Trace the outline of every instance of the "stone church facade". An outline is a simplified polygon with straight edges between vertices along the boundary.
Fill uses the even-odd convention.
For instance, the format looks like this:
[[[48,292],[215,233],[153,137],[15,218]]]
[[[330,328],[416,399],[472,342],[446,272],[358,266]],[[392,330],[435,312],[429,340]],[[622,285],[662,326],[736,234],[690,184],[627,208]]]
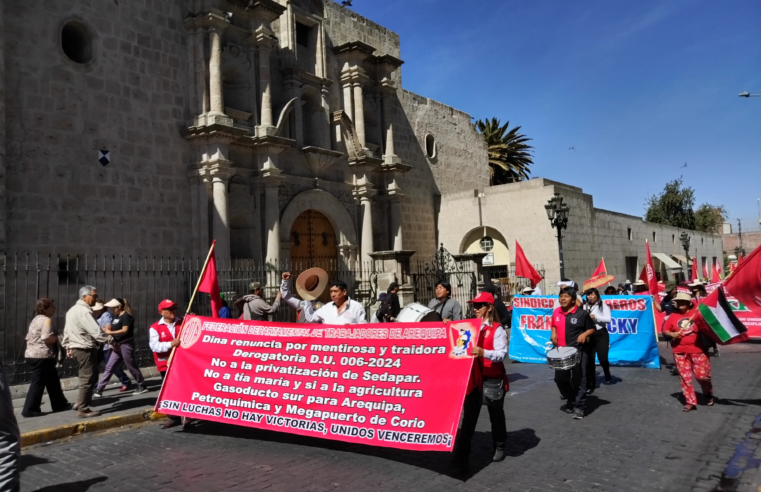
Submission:
[[[480,186],[487,178],[485,145],[464,113],[402,89],[399,36],[329,0],[148,0],[137,2],[87,2],[69,0],[52,2],[3,2],[0,82],[3,95],[0,111],[4,199],[5,250],[168,256],[202,256],[215,238],[218,256],[282,262],[291,259],[334,259],[347,264],[370,260],[369,253],[380,250],[413,250],[422,256],[434,253],[439,195]],[[100,150],[109,150],[110,162],[104,166],[97,161]]]
[[[466,113],[403,89],[400,36],[330,0],[37,0],[30,2],[0,1],[0,247],[2,251],[102,255],[202,257],[214,238],[218,257],[273,262],[330,260],[346,266],[371,260],[371,253],[395,251],[428,259],[442,242],[451,253],[492,254],[490,266],[507,268],[513,261],[513,240],[518,239],[533,261],[544,263],[549,284],[559,276],[557,246],[542,207],[555,191],[566,195],[573,208],[566,243],[566,261],[577,280],[593,270],[602,254],[617,276],[631,276],[631,257],[644,257],[644,239],[653,231],[639,218],[594,209],[591,198],[579,189],[541,179],[488,189],[487,147]],[[666,255],[679,255],[678,231],[657,229]],[[721,255],[721,241],[710,235],[694,235],[706,257]]]

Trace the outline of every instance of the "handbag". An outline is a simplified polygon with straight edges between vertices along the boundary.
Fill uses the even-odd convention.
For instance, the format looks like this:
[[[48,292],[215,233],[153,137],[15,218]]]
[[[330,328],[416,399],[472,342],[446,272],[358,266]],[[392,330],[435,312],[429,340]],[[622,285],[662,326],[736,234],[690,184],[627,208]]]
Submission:
[[[501,404],[501,401],[504,396],[504,381],[501,379],[483,379],[483,403],[487,406],[497,405]]]

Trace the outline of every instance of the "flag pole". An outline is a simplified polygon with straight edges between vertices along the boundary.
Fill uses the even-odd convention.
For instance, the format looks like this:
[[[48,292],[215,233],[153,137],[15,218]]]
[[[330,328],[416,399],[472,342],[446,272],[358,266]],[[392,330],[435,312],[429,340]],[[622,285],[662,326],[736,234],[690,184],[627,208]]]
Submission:
[[[179,328],[175,337],[179,337],[183,325],[187,316],[190,312],[193,301],[206,271],[210,257],[214,250],[216,241],[213,240],[199,276],[198,280],[187,307],[185,316],[183,317],[182,324]],[[168,377],[168,372],[171,366],[171,363],[177,347],[173,347],[170,355],[167,362],[167,375]]]
[[[175,338],[179,338],[183,326],[187,316],[190,312],[191,307],[208,265],[209,260],[214,250],[215,246],[216,240],[213,240],[199,276],[199,277],[187,307],[186,314],[182,319],[182,323],[177,329]],[[173,358],[176,352],[177,346],[172,347],[170,355],[167,361],[167,370],[161,386],[154,410],[158,413],[158,406],[161,399],[166,382],[168,378],[169,372],[171,370]],[[186,422],[187,417],[182,417],[183,427]]]
[[[214,251],[216,240],[213,240],[201,271],[198,278],[196,285],[189,302],[186,312],[186,317],[189,313],[196,294],[203,278],[211,255]]]

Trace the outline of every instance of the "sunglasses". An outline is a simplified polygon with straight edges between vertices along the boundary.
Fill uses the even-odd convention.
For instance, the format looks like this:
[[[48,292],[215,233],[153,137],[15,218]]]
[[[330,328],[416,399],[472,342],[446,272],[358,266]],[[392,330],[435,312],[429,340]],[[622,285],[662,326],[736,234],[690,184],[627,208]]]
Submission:
[[[473,306],[474,310],[478,310],[490,305],[487,303],[473,303]]]

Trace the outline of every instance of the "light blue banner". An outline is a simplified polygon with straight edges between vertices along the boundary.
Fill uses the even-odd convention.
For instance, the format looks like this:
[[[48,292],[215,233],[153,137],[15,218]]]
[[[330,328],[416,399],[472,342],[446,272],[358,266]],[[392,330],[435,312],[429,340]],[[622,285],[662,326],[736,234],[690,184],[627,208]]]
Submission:
[[[612,319],[607,328],[610,335],[610,343],[609,360],[611,365],[653,368],[660,369],[660,363],[654,324],[652,300],[649,296],[602,296],[603,301],[610,307]],[[552,312],[558,305],[557,296],[515,296],[513,301],[512,327],[510,336],[509,357],[514,360],[529,363],[547,363],[546,354],[552,348],[550,340]]]

